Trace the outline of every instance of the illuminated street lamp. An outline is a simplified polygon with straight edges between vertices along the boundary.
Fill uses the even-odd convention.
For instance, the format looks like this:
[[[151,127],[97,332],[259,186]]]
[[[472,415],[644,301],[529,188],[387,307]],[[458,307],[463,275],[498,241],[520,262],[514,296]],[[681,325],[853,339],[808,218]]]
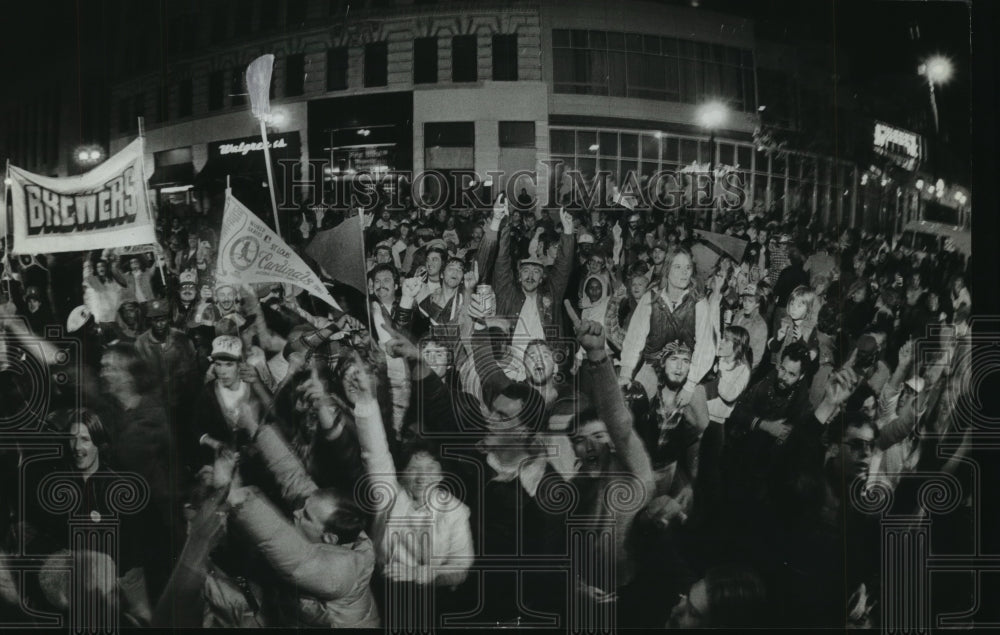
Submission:
[[[951,79],[954,72],[954,68],[950,59],[942,55],[933,55],[918,67],[918,73],[927,79],[931,105],[934,118],[935,127],[935,131],[939,133],[939,121],[938,110],[936,102],[935,85],[946,85]]]
[[[100,146],[92,145],[78,147],[73,154],[76,163],[82,167],[87,168],[93,167],[103,161],[105,157],[103,149]]]
[[[715,134],[717,129],[725,125],[729,116],[729,110],[723,102],[713,100],[703,104],[698,108],[697,117],[699,124],[710,131],[709,143],[711,156],[709,169],[710,183],[710,199],[713,203],[714,208],[715,162],[717,152]],[[710,215],[709,226],[712,227]]]

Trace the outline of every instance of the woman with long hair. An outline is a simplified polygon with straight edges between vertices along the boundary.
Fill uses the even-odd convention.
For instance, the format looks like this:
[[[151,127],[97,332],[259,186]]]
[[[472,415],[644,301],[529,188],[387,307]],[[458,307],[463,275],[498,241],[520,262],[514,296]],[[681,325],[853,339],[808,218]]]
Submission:
[[[750,378],[753,354],[750,348],[750,337],[745,328],[738,326],[728,326],[723,331],[717,351],[718,360],[715,366],[716,377],[705,386],[710,421],[723,423],[732,411],[736,401],[748,385]]]
[[[645,387],[650,398],[655,394],[657,384],[655,367],[661,353],[668,343],[680,340],[693,350],[689,377],[679,397],[680,407],[688,402],[695,387],[710,369],[715,357],[714,335],[719,329],[719,314],[717,303],[722,294],[715,294],[712,303],[699,292],[694,282],[694,262],[691,252],[683,247],[671,249],[664,262],[662,279],[659,288],[648,290],[639,303],[631,320],[622,347],[620,382],[626,385],[637,380]]]
[[[473,548],[469,508],[444,487],[445,476],[435,448],[414,435],[404,439],[394,464],[377,396],[378,390],[374,376],[360,360],[354,360],[343,375],[343,391],[352,403],[359,441],[368,477],[360,493],[374,514],[371,536],[381,574],[396,588],[409,585],[453,588],[465,581],[472,560]]]
[[[802,341],[811,352],[811,360],[815,363],[818,357],[818,336],[815,329],[816,323],[815,318],[814,305],[818,300],[815,291],[809,287],[803,285],[795,288],[789,296],[786,314],[782,319],[775,335],[768,344],[768,348],[773,355],[772,362],[776,367],[780,362],[782,353],[789,344],[796,341]],[[808,374],[812,374],[813,367]]]

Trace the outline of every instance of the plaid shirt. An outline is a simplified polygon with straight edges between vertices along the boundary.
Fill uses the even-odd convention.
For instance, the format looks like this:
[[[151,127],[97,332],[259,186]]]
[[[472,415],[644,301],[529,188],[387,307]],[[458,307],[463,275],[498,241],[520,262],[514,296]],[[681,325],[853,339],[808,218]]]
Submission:
[[[779,244],[775,250],[770,253],[770,262],[768,269],[767,282],[773,288],[782,270],[787,267],[790,261],[787,255],[787,246]]]

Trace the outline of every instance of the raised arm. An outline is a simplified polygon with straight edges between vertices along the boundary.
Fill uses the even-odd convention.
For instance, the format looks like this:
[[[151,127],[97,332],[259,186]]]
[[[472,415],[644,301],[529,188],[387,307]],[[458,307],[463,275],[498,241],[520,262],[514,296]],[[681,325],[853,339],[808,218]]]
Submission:
[[[624,341],[626,330],[620,323],[619,314],[621,303],[626,297],[620,289],[613,295],[608,304],[604,319],[607,340],[610,342],[615,349],[620,350]]]
[[[685,392],[693,391],[695,386],[700,382],[711,368],[714,362],[716,354],[716,337],[719,330],[719,320],[718,299],[722,294],[716,294],[716,302],[712,303],[705,299],[699,300],[695,307],[695,319],[696,325],[695,341],[690,370],[687,381],[684,387]]]
[[[231,492],[232,518],[249,536],[251,543],[256,545],[273,570],[282,580],[295,586],[306,595],[322,600],[336,599],[349,593],[357,583],[359,572],[365,566],[364,559],[367,553],[317,542],[310,542],[255,488],[240,488]]]
[[[650,323],[653,299],[654,289],[650,289],[640,299],[631,319],[622,344],[620,379],[622,383],[630,382],[636,371],[646,344]]]
[[[355,365],[344,380],[344,387],[348,396],[354,403],[354,413],[359,444],[361,448],[362,458],[368,474],[378,479],[378,483],[387,485],[398,493],[399,486],[382,419],[380,407],[372,387],[372,379],[359,365]],[[388,508],[382,513],[388,513]]]
[[[497,257],[495,263],[495,268],[493,273],[494,289],[498,305],[497,309],[502,315],[508,311],[515,311],[516,285],[513,272],[510,248],[510,225],[504,225],[500,231]]]
[[[293,453],[280,433],[270,425],[259,425],[257,417],[251,408],[245,407],[241,410],[238,424],[252,436],[265,464],[276,480],[284,500],[294,504],[306,498],[318,489],[316,485],[307,473],[298,457]]]
[[[503,219],[507,214],[507,207],[504,200],[502,203],[500,196],[494,206],[490,220],[484,228],[484,235],[476,253],[476,263],[481,280],[492,280],[500,229]]]
[[[561,303],[565,295],[566,289],[575,260],[575,238],[572,215],[564,209],[560,209],[560,218],[563,230],[560,239],[560,249],[554,265],[551,280],[552,298],[555,305]]]
[[[567,308],[576,327],[577,338],[587,355],[588,361],[583,368],[584,380],[590,382],[590,393],[594,400],[599,416],[606,426],[616,452],[630,472],[643,483],[645,504],[651,499],[655,489],[654,477],[649,456],[633,426],[633,419],[622,392],[615,380],[614,369],[605,347],[605,340],[602,327],[598,323],[590,321],[579,322],[571,308]]]

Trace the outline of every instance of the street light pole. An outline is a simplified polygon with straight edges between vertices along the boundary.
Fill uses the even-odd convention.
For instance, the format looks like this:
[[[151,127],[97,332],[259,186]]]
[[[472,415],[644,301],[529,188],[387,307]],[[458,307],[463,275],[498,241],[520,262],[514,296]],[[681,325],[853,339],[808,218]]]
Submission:
[[[934,82],[928,76],[928,83],[931,107],[934,121],[935,131],[936,135],[940,133],[939,128],[939,116],[936,101]]]
[[[952,63],[950,59],[942,55],[933,55],[918,67],[918,73],[926,78],[928,83],[930,101],[935,127],[935,134],[939,133],[939,115],[936,100],[935,84],[945,85],[950,80],[954,71]]]
[[[710,231],[715,231],[715,226],[716,216],[714,212],[716,211],[715,188],[716,184],[715,167],[715,162],[717,151],[715,134],[716,134],[714,126],[710,132],[710,138],[709,142],[710,148],[710,168],[709,172],[710,180],[710,195],[711,207],[708,213],[708,226]]]
[[[715,159],[717,151],[715,135],[718,128],[724,125],[729,115],[726,105],[719,101],[712,101],[700,106],[698,113],[698,118],[701,126],[708,129],[710,133],[709,143],[710,147],[710,193],[711,206],[708,211],[708,228],[713,231],[714,213],[716,205],[715,196]]]

